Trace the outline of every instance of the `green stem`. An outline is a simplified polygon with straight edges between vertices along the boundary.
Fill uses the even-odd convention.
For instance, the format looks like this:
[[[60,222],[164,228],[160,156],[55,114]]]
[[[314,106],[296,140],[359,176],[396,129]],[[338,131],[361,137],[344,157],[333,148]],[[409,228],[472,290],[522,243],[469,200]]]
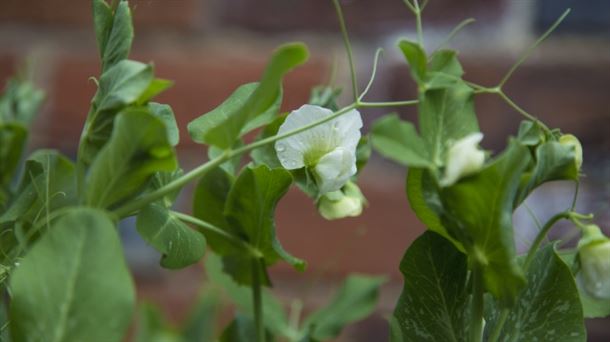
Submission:
[[[499,90],[494,93],[496,93],[511,107],[522,115],[538,124],[546,131],[550,131],[550,129],[541,121],[534,116],[530,114],[519,106],[506,95],[503,91],[498,88],[493,88]]]
[[[419,101],[417,100],[407,100],[403,101],[399,101],[381,102],[360,102],[357,107],[367,108],[388,107],[404,106],[415,105],[419,103]]]
[[[466,26],[470,24],[475,22],[475,18],[468,18],[459,23],[449,34],[443,41],[434,51],[429,57],[429,61],[437,52],[446,47],[453,38],[458,33]]]
[[[481,342],[482,340],[484,312],[484,287],[482,267],[476,260],[472,269],[473,291],[470,332],[470,342]]]
[[[510,313],[510,309],[506,308],[503,308],[500,315],[498,322],[494,327],[494,329],[491,334],[489,339],[488,342],[496,342],[499,338],[504,325]]]
[[[554,225],[554,224],[563,219],[567,219],[572,215],[572,211],[566,211],[557,214],[550,218],[544,225],[537,235],[529,250],[525,261],[523,267],[523,268],[526,273],[537,251],[547,235],[550,230]]]
[[[338,0],[333,0],[333,1],[339,22],[342,35],[348,58],[351,80],[354,101],[358,101],[359,94],[355,69],[355,64],[353,60],[353,54],[352,49],[347,30],[344,18],[341,7]]]
[[[262,257],[262,253],[256,248],[247,242],[233,235],[225,230],[214,225],[210,223],[189,215],[180,212],[174,211],[170,211],[170,213],[182,221],[188,223],[190,223],[199,227],[206,231],[211,232],[223,237],[227,241],[239,247],[243,247],[245,249],[249,252],[252,257],[258,258]]]
[[[422,10],[419,5],[419,0],[414,0],[414,5],[415,11],[414,11],[416,22],[416,26],[418,41],[419,45],[423,48],[424,47],[423,34],[422,23],[421,16]]]
[[[253,301],[254,315],[254,319],[256,334],[256,342],[265,342],[265,331],[263,319],[262,294],[261,296],[261,284],[260,273],[258,268],[258,264],[260,260],[257,258],[253,258],[251,263],[252,269],[252,281],[253,279],[252,287]]]
[[[555,30],[571,11],[570,9],[567,9],[554,23],[551,27],[530,46],[526,50],[524,53],[518,60],[509,70],[503,78],[498,85],[498,88],[502,88],[504,85],[516,70],[547,37]]]
[[[364,90],[360,95],[357,100],[358,103],[361,103],[361,101],[368,92],[372,86],[373,83],[376,76],[377,69],[379,58],[381,54],[383,51],[383,49],[379,48],[376,51],[374,58],[373,67],[373,68],[370,79],[367,85]]]

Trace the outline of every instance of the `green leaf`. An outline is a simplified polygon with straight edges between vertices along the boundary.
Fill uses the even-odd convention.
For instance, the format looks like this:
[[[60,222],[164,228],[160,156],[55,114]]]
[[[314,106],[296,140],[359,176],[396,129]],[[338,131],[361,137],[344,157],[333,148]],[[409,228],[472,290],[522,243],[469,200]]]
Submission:
[[[457,52],[452,50],[440,50],[433,55],[429,63],[426,84],[426,89],[435,89],[446,88],[454,86],[456,82],[460,82],[463,74],[463,70],[457,58]]]
[[[469,297],[467,283],[467,276],[468,272],[466,256],[459,251],[446,239],[435,233],[428,231],[415,240],[407,250],[400,264],[400,270],[404,277],[404,286],[393,315],[397,325],[396,334],[402,337],[400,341],[467,341],[468,325]]]
[[[235,156],[226,162],[225,162],[219,166],[230,174],[234,176],[239,170],[241,166],[242,158],[244,156],[240,155],[239,156]],[[208,156],[209,160],[211,160],[220,157],[226,151],[213,145],[208,146]],[[238,138],[232,149],[236,149],[240,147],[244,146],[244,142]]]
[[[568,267],[555,252],[552,243],[538,251],[527,273],[527,286],[520,294],[515,306],[511,309],[498,341],[586,341],[586,333],[583,320],[583,313],[576,285]],[[486,317],[486,328],[488,335],[495,326],[501,312],[497,306],[492,310],[488,311]]]
[[[76,185],[74,179],[75,175],[74,164],[66,157],[54,150],[38,150],[30,156],[26,162],[23,175],[18,188],[18,195],[15,200],[0,217],[0,225],[9,222],[20,221],[34,224],[37,218],[44,219],[47,213],[69,205],[76,204]]]
[[[558,180],[578,180],[578,170],[574,161],[575,156],[574,149],[555,141],[551,141],[542,144],[536,147],[536,156],[535,165],[532,171],[524,177],[517,197],[515,200],[515,207],[519,205],[535,188],[549,181]]]
[[[308,56],[307,48],[301,43],[294,43],[281,46],[277,49],[267,67],[258,86],[254,90],[252,85],[246,85],[239,88],[222,104],[213,111],[195,120],[189,124],[189,132],[194,141],[214,145],[223,149],[229,149],[238,137],[249,130],[272,121],[275,114],[271,115],[281,96],[281,88],[283,76],[293,68],[305,62]]]
[[[452,186],[441,190],[441,198],[443,209],[441,214],[443,225],[453,236],[463,244],[470,257],[484,268],[484,278],[486,289],[501,301],[503,305],[511,305],[525,283],[523,272],[516,260],[512,222],[513,203],[515,199],[522,174],[530,159],[528,149],[513,139],[505,152],[476,175],[464,179]]]
[[[523,144],[527,146],[536,146],[540,144],[545,139],[545,135],[543,130],[541,126],[537,123],[525,120],[520,123],[520,126],[518,132],[517,139]]]
[[[146,104],[149,101],[156,96],[173,86],[174,82],[169,80],[154,78],[151,82],[148,87],[140,96],[136,101],[137,104],[142,105]]]
[[[200,219],[226,231],[233,236],[239,236],[239,232],[236,228],[229,225],[226,220],[224,214],[224,210],[228,195],[234,181],[233,176],[228,173],[222,168],[215,168],[203,175],[195,189],[193,201],[193,212],[194,216]],[[208,242],[209,247],[215,252],[220,255],[239,254],[243,253],[242,249],[229,241],[228,242],[226,237],[211,231],[207,230],[203,232]]]
[[[390,114],[379,119],[373,124],[372,131],[372,142],[374,147],[380,154],[405,166],[413,167],[428,168],[432,167],[429,154],[423,140],[419,136],[411,123],[401,120],[396,114]]]
[[[102,70],[107,70],[129,56],[134,35],[130,10],[127,1],[120,1],[117,6],[112,19],[111,27],[109,25],[108,10],[103,8],[101,4],[96,5],[94,1],[94,21],[96,29],[96,34],[102,62]]]
[[[11,123],[4,123],[0,122],[0,188],[8,186],[14,177],[17,167],[19,164],[23,150],[25,146],[28,133],[27,128],[22,124],[13,122]]]
[[[376,306],[379,294],[379,288],[385,281],[385,277],[374,277],[359,275],[352,275],[347,278],[330,303],[323,308],[311,314],[304,323],[304,326],[311,328],[310,335],[316,340],[327,340],[337,337],[345,325],[364,318],[371,314],[374,310]]]
[[[238,313],[228,326],[224,330],[219,340],[221,342],[251,342],[253,337],[256,336],[256,329],[252,318],[240,313]],[[275,341],[272,335],[267,331],[266,332],[265,340],[269,342]]]
[[[457,249],[464,252],[464,247],[459,241],[452,237],[443,225],[440,218],[437,213],[442,211],[442,207],[435,183],[430,172],[424,169],[413,168],[409,168],[406,183],[406,192],[410,206],[420,221],[424,223],[429,230],[439,234],[452,242]]]
[[[474,132],[478,132],[478,124],[474,109],[474,99],[472,89],[466,85],[463,81],[456,81],[454,85],[448,88],[432,89],[426,91],[420,94],[419,115],[420,134],[424,141],[430,156],[429,158],[435,165],[440,166],[444,164],[446,152],[452,142],[464,137],[469,134]]]
[[[230,190],[225,207],[225,214],[228,223],[236,228],[243,239],[262,253],[266,265],[270,265],[279,259],[283,259],[299,270],[304,270],[305,262],[289,254],[284,250],[276,236],[275,231],[274,212],[277,204],[287,191],[292,182],[292,178],[289,172],[283,169],[270,169],[264,165],[254,167],[245,167]]]
[[[171,269],[178,269],[186,267],[199,261],[204,256],[206,243],[204,236],[200,233],[192,229],[172,214],[163,206],[156,204],[151,204],[140,211],[136,221],[137,230],[143,238],[147,242],[163,255],[161,261],[161,266]]]
[[[93,16],[94,26],[99,53],[101,58],[103,58],[104,53],[109,34],[112,29],[113,23],[113,14],[112,10],[105,0],[93,0]]]
[[[266,165],[270,168],[278,168],[282,167],[277,155],[274,144],[267,144],[253,150],[250,155],[253,161],[257,165]],[[285,120],[287,115],[280,115],[272,122],[266,126],[264,128],[256,138],[257,141],[276,135],[280,127]]]
[[[178,128],[174,113],[172,109],[169,105],[156,103],[148,103],[147,108],[152,114],[162,120],[166,126],[168,138],[169,143],[173,146],[178,145],[180,139],[179,128]]]
[[[408,62],[411,70],[412,77],[418,84],[422,84],[425,79],[426,75],[426,69],[427,59],[426,54],[422,47],[417,43],[406,40],[399,40],[398,46],[401,51]]]
[[[60,218],[46,234],[39,240],[22,260],[14,272],[10,282],[12,297],[10,312],[12,338],[16,341],[47,341],[54,342],[65,341],[118,342],[123,340],[131,319],[135,298],[134,286],[125,262],[120,241],[114,224],[104,212],[93,209],[78,208],[70,211]]]
[[[365,135],[360,138],[356,150],[356,160],[357,174],[359,174],[364,168],[368,162],[372,153],[372,145],[371,140],[369,135]]]
[[[322,107],[327,108],[333,111],[333,112],[339,110],[339,106],[337,105],[337,101],[340,95],[341,95],[342,89],[337,87],[321,85],[316,87],[312,88],[308,104],[314,105]]]
[[[209,279],[216,285],[221,288],[244,314],[251,316],[254,311],[251,287],[240,285],[224,272],[223,273],[222,262],[219,257],[213,254],[209,254],[206,258],[205,265],[206,273]],[[291,329],[282,305],[268,290],[262,289],[263,320],[267,329],[275,334],[283,336],[289,336]]]
[[[182,176],[184,173],[182,169],[178,169],[170,172],[167,171],[155,173],[151,180],[148,188],[150,192],[154,191],[159,189]],[[157,203],[167,208],[171,208],[176,200],[179,194],[181,189],[178,189],[173,192],[167,194],[155,203]]]
[[[38,112],[43,102],[45,95],[43,91],[37,88],[29,80],[19,77],[8,81],[4,93],[0,98],[0,125],[4,122],[13,123],[20,123],[27,127],[31,123]]]
[[[79,157],[86,165],[90,165],[96,156],[111,136],[116,115],[124,108],[134,103],[147,89],[153,79],[153,67],[136,61],[123,60],[103,73],[100,79],[98,91],[95,96],[83,130],[83,134],[79,148]]]
[[[178,168],[174,150],[168,140],[165,124],[159,119],[150,114],[140,111],[127,111],[117,116],[115,127],[111,139],[101,151],[91,167],[85,192],[86,203],[91,206],[109,208],[138,194],[151,176],[160,171],[172,171]]]

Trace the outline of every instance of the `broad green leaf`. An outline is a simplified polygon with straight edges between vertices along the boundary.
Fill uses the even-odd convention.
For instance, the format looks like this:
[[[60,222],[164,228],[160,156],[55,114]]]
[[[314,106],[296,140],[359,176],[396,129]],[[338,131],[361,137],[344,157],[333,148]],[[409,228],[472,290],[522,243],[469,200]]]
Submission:
[[[131,319],[135,299],[134,286],[125,262],[120,241],[114,224],[104,212],[94,209],[77,208],[70,211],[58,220],[53,226],[32,248],[13,273],[10,283],[12,297],[10,311],[12,339],[16,341],[35,341],[56,342],[65,341],[118,342],[123,340]]]
[[[86,203],[91,206],[106,208],[111,207],[138,194],[151,176],[160,171],[172,171],[178,168],[174,150],[168,140],[165,124],[161,120],[150,114],[140,111],[128,111],[117,116],[112,137],[100,152],[92,165],[87,180],[87,187],[85,191]]]
[[[183,342],[179,335],[174,330],[167,321],[160,309],[152,303],[145,302],[139,305],[137,325],[135,332],[134,341],[137,342]]]
[[[460,81],[463,74],[463,70],[458,60],[456,51],[450,50],[440,50],[433,55],[429,63],[426,82],[426,89],[435,89],[451,87],[455,85],[455,83]]]
[[[422,84],[425,79],[426,75],[426,69],[427,59],[426,54],[422,47],[417,43],[406,40],[401,40],[398,44],[399,48],[408,62],[411,70],[412,77],[418,84]]]
[[[542,129],[539,124],[531,121],[525,120],[520,123],[520,126],[518,131],[517,138],[521,143],[527,146],[536,146],[540,144],[545,139],[545,135]]]
[[[200,233],[192,229],[176,217],[166,208],[157,204],[151,204],[140,211],[138,215],[136,225],[138,231],[145,241],[151,245],[162,254],[161,266],[171,269],[180,269],[198,262],[204,256],[206,243],[204,236]]]
[[[101,5],[94,5],[94,17],[99,15],[99,29],[98,26],[98,20],[94,19],[96,30],[96,35],[98,38],[98,46],[100,49],[100,54],[102,61],[102,70],[106,70],[110,68],[128,57],[130,52],[134,34],[133,30],[131,14],[127,1],[120,1],[117,6],[112,18],[111,28],[108,28],[108,13],[106,9],[102,9]],[[95,11],[99,7],[99,12]]]
[[[193,212],[194,216],[200,219],[226,231],[233,236],[239,236],[239,231],[228,224],[224,215],[224,210],[228,195],[234,181],[233,176],[228,173],[222,168],[219,167],[211,170],[202,176],[195,189],[193,201]],[[235,244],[228,241],[226,237],[206,229],[204,233],[210,248],[219,255],[238,254],[244,253],[243,249]]]
[[[404,277],[404,286],[394,312],[393,316],[399,328],[395,334],[401,337],[400,341],[466,341],[468,329],[469,296],[467,282],[468,269],[466,256],[459,251],[445,238],[435,233],[427,231],[414,241],[407,250],[400,264],[400,270]]]
[[[194,141],[214,145],[223,149],[229,149],[238,137],[249,130],[272,121],[274,117],[270,113],[278,101],[281,95],[282,79],[287,72],[304,62],[309,55],[305,45],[298,43],[282,45],[275,52],[264,73],[258,86],[252,90],[252,85],[246,85],[239,89],[226,101],[213,111],[197,119],[189,124],[189,132]]]
[[[173,86],[174,82],[169,80],[154,78],[151,82],[148,87],[140,96],[136,101],[137,104],[141,105],[145,104],[153,98],[166,90],[172,86]]]
[[[147,89],[153,79],[153,71],[152,66],[131,60],[123,60],[103,73],[99,81],[99,86],[83,129],[79,150],[79,157],[86,165],[90,165],[96,156],[111,136],[116,115],[124,108],[134,103]]]
[[[270,168],[278,168],[282,167],[277,155],[274,144],[267,144],[253,150],[250,155],[253,161],[257,165],[266,165]],[[276,135],[280,127],[286,119],[286,115],[280,115],[272,122],[266,126],[264,128],[257,137],[257,141]]]
[[[164,171],[155,173],[152,177],[148,188],[151,192],[159,189],[177,179],[183,175],[183,169],[178,169],[170,172],[168,171]],[[162,198],[156,202],[166,208],[171,208],[176,200],[181,190],[179,189],[162,197]]]
[[[242,171],[230,190],[225,207],[225,215],[229,224],[237,229],[242,238],[262,253],[266,265],[270,265],[279,259],[283,259],[299,270],[304,270],[305,262],[289,254],[284,250],[276,236],[275,231],[274,212],[277,204],[287,191],[292,182],[292,178],[289,172],[283,169],[270,169],[264,165],[254,167],[247,167]]]
[[[517,197],[515,200],[515,207],[519,205],[535,188],[546,182],[556,180],[578,180],[578,171],[574,159],[575,157],[574,150],[567,146],[561,144],[555,141],[549,141],[536,147],[536,156],[535,165],[532,171],[524,177]]]
[[[439,234],[452,242],[457,249],[464,252],[464,248],[462,244],[449,234],[443,225],[437,213],[441,211],[442,205],[434,181],[430,172],[424,169],[413,168],[409,168],[406,183],[406,192],[410,206],[420,221],[424,223],[428,229]]]
[[[165,123],[169,142],[173,146],[178,145],[180,139],[179,128],[178,128],[174,113],[172,109],[169,105],[150,102],[147,106],[147,108],[150,112],[152,114],[160,119]]]
[[[215,330],[218,312],[220,308],[220,300],[217,291],[206,288],[204,293],[200,297],[195,305],[191,310],[185,323],[181,330],[182,342],[211,342],[215,341]]]
[[[8,123],[4,123],[0,122],[0,188],[8,187],[15,174],[17,167],[19,164],[23,150],[25,146],[28,133],[27,128],[22,124],[14,122]]]
[[[525,283],[523,272],[516,260],[512,222],[513,202],[517,194],[520,179],[530,159],[528,149],[513,139],[505,152],[476,175],[463,179],[455,185],[441,190],[441,200],[443,207],[441,214],[443,225],[455,238],[461,242],[471,258],[483,267],[484,278],[486,289],[491,293],[504,305],[510,305],[514,303],[517,295]]]
[[[474,132],[478,132],[478,124],[474,109],[474,99],[472,89],[466,85],[463,81],[456,81],[454,85],[447,88],[431,89],[419,94],[419,123],[421,137],[424,141],[430,156],[428,159],[432,161],[435,165],[440,166],[444,164],[446,151],[452,142],[464,137],[469,134]]]
[[[96,38],[98,49],[100,54],[100,58],[103,58],[104,53],[109,34],[112,29],[113,23],[113,11],[105,0],[93,0],[93,19]]]
[[[372,131],[372,141],[373,145],[378,152],[385,157],[406,166],[412,167],[427,168],[433,167],[429,155],[423,140],[419,136],[411,123],[401,120],[397,115],[393,114],[379,119],[373,124]]]
[[[538,251],[527,273],[527,286],[519,295],[516,305],[512,308],[500,335],[499,341],[564,341],[569,342],[586,341],[586,333],[583,320],[583,312],[580,302],[577,288],[569,268],[555,252],[552,243]],[[486,329],[488,335],[495,326],[501,311],[496,305],[493,310],[488,311],[486,317]]]
[[[209,254],[206,258],[205,265],[206,273],[209,279],[216,285],[220,287],[244,314],[252,316],[253,310],[253,306],[252,291],[250,287],[241,285],[237,283],[228,275],[223,270],[222,262],[220,258],[213,254]],[[269,290],[263,289],[262,290],[263,320],[267,329],[275,334],[283,336],[289,336],[291,328],[282,305],[272,294]]]
[[[55,150],[38,150],[30,156],[26,162],[23,175],[18,188],[18,195],[8,208],[0,217],[0,225],[18,220],[32,224],[38,219],[45,219],[47,213],[69,205],[76,204],[75,176],[74,164],[67,158]]]
[[[330,303],[323,308],[311,314],[304,323],[304,326],[310,327],[310,336],[315,340],[323,341],[337,337],[345,325],[364,318],[373,312],[376,306],[379,294],[379,288],[385,282],[385,278],[381,277],[374,277],[359,275],[352,275],[347,278]]]

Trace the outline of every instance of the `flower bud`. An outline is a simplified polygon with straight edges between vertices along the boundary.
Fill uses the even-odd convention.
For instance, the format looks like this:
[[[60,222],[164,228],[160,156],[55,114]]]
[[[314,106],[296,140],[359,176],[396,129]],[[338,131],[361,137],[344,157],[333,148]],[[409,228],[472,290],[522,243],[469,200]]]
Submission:
[[[581,268],[580,283],[589,294],[595,297],[609,299],[610,297],[610,240],[603,234],[598,226],[592,224],[583,227],[583,235],[578,245],[578,256]]]
[[[580,170],[583,160],[583,151],[582,146],[578,139],[574,135],[570,134],[564,134],[559,139],[559,143],[565,146],[574,146],[574,155],[575,163],[577,170]]]
[[[460,179],[466,176],[471,175],[481,170],[485,161],[485,152],[479,149],[478,146],[483,137],[482,133],[476,132],[478,133],[473,133],[457,141],[448,149],[447,160],[445,167],[445,172],[443,177],[440,181],[440,185],[444,187],[450,186],[454,184]]]
[[[318,203],[318,211],[325,219],[330,220],[338,219],[346,217],[352,217],[359,216],[362,212],[363,208],[366,204],[366,200],[357,185],[350,181],[346,183],[344,187],[340,190],[327,193],[321,197]]]

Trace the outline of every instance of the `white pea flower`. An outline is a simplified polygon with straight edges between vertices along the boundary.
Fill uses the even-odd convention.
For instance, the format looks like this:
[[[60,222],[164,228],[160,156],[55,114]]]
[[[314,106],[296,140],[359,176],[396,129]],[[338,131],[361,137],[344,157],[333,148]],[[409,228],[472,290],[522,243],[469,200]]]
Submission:
[[[318,203],[318,211],[325,219],[330,220],[338,219],[342,218],[359,216],[367,202],[357,185],[350,181],[349,180],[341,190],[340,190],[327,193],[321,197]]]
[[[440,186],[445,187],[450,186],[456,183],[460,179],[464,177],[475,173],[482,169],[485,159],[485,152],[477,147],[483,137],[482,133],[477,132],[470,134],[465,137],[458,140],[449,148],[447,155],[447,161],[445,167],[445,172],[443,177],[440,181]]]
[[[333,191],[339,190],[356,172],[356,148],[361,136],[360,129],[363,125],[360,113],[356,110],[352,110],[326,123],[324,123],[294,135],[277,141],[274,146],[280,162],[285,169],[291,170],[305,167],[310,168],[314,174],[320,195]],[[279,129],[278,134],[283,134],[302,127],[334,114],[331,110],[322,107],[311,105],[304,105],[298,109],[290,113]]]
[[[589,294],[597,298],[610,299],[610,240],[601,231],[597,225],[587,225],[583,230],[583,236],[579,242],[578,247],[578,256],[581,267],[581,273],[579,279],[580,283]]]

